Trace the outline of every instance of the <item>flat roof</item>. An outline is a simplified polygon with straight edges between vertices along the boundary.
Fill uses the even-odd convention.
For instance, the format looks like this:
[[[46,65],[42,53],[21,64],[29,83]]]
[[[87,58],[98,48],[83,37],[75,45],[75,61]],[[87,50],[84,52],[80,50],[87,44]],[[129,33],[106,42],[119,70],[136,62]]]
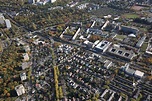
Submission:
[[[130,60],[130,59],[134,59],[133,58],[135,55],[136,54],[132,51],[126,50],[126,49],[113,46],[114,47],[111,47],[108,51],[109,53],[114,54],[116,55]]]

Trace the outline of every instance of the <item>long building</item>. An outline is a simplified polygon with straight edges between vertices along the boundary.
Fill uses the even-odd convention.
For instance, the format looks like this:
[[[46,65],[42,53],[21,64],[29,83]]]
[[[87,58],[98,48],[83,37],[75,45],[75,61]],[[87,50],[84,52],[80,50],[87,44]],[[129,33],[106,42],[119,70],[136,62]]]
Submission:
[[[114,46],[111,47],[108,51],[108,53],[116,56],[117,57],[121,57],[119,58],[125,59],[130,61],[131,60],[135,57],[135,53],[131,50],[127,50],[123,48],[118,47],[114,45]]]

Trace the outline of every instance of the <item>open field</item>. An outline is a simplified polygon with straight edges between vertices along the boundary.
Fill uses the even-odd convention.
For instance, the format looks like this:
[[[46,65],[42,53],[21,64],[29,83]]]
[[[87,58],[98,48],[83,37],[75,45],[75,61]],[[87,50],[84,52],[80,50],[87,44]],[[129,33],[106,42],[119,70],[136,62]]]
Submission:
[[[131,13],[127,13],[121,16],[128,19],[138,18],[139,16],[139,15]]]
[[[116,35],[116,39],[123,40],[127,37],[124,35]]]
[[[141,48],[141,51],[144,52],[145,52],[148,45],[148,43],[144,43]]]

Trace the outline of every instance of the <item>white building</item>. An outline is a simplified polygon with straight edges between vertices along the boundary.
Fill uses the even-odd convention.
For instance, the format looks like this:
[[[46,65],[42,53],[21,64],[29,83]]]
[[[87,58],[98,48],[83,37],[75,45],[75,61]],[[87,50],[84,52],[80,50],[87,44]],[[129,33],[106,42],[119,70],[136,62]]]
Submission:
[[[108,60],[106,60],[104,66],[104,68],[109,69],[112,65],[112,61]]]
[[[9,19],[8,19],[5,20],[6,26],[9,30],[12,26],[11,25],[11,23]]]
[[[142,78],[144,75],[144,73],[138,70],[136,70],[134,74],[135,77]]]
[[[24,61],[29,61],[29,57],[27,53],[24,53],[23,55]]]
[[[96,47],[95,45],[95,49],[99,52],[104,52],[109,48],[112,43],[104,40],[102,41],[98,44],[97,45]]]
[[[23,81],[27,79],[25,71],[24,73],[20,73],[21,82],[22,81]]]
[[[21,84],[17,86],[16,85],[15,89],[18,96],[25,94],[25,89],[23,85]]]
[[[52,3],[56,2],[56,0],[50,0],[51,4]]]

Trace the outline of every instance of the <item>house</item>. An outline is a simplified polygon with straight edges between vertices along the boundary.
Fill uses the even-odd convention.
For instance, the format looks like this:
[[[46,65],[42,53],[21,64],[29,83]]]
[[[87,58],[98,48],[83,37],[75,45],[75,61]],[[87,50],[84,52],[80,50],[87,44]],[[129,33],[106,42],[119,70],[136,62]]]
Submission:
[[[104,52],[109,48],[112,43],[104,40],[102,41],[98,44],[95,46],[95,49],[99,52]]]
[[[84,42],[84,46],[85,44],[88,48],[92,48],[93,44],[93,43],[87,40],[85,41]]]
[[[25,94],[25,89],[23,85],[21,84],[17,86],[16,85],[15,89],[18,96]]]
[[[23,60],[25,61],[29,61],[29,55],[27,53],[23,53]]]
[[[131,76],[133,76],[135,72],[135,70],[128,67],[128,68],[125,69],[125,73]]]
[[[112,61],[106,60],[104,66],[104,68],[109,69],[112,65]]]
[[[23,62],[21,66],[23,71],[24,69],[25,71],[25,69],[30,67],[31,66],[31,62]]]
[[[20,74],[21,81],[23,81],[27,79],[26,74],[25,72],[21,73]]]
[[[29,45],[25,45],[24,47],[23,45],[25,52],[30,52],[30,46]]]

